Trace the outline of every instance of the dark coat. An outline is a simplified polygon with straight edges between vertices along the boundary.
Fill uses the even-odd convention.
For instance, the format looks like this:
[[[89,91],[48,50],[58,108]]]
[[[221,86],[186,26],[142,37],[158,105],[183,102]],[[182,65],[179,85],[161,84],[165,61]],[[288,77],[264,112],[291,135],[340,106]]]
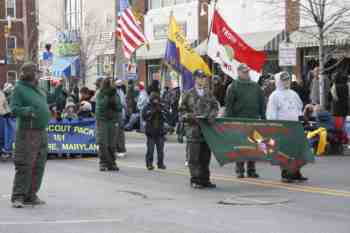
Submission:
[[[345,117],[348,115],[349,109],[349,88],[347,84],[337,83],[335,83],[336,92],[338,97],[338,100],[332,99],[332,112],[333,116],[338,116]]]
[[[155,137],[164,136],[166,133],[165,127],[165,123],[170,124],[171,124],[170,115],[170,113],[169,113],[164,105],[160,104],[159,107],[156,106],[150,102],[146,106],[143,110],[142,113],[142,117],[146,123],[145,130],[146,135],[151,137]]]

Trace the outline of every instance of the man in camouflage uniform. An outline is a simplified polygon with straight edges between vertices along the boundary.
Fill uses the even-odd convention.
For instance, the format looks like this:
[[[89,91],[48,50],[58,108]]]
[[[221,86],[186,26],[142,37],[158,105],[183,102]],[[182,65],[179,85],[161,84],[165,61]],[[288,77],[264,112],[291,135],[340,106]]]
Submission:
[[[44,94],[38,87],[37,66],[29,61],[22,66],[21,80],[17,82],[11,98],[11,111],[15,114],[17,123],[15,145],[14,153],[15,157],[14,161],[16,170],[11,200],[14,208],[22,208],[25,204],[34,205],[46,204],[45,202],[39,199],[37,195],[41,185],[46,163],[48,148],[47,133],[46,128],[47,128],[50,116],[49,108]]]
[[[189,156],[189,168],[191,176],[191,186],[194,188],[215,188],[217,185],[210,183],[210,174],[209,167],[211,156],[211,151],[202,134],[198,121],[198,117],[207,119],[209,123],[213,123],[218,113],[219,107],[215,97],[209,92],[208,78],[202,70],[196,70],[193,75],[195,79],[195,87],[187,92],[184,96],[180,108],[181,117],[185,124],[186,137],[188,145],[187,145]]]

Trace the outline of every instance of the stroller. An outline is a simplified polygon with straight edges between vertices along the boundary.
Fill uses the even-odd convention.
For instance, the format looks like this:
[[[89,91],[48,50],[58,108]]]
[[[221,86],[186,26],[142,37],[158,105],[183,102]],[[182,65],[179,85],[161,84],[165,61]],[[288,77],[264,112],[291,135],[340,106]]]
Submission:
[[[315,118],[308,121],[303,120],[304,129],[308,139],[310,145],[313,149],[317,155],[322,155],[326,154],[331,155],[342,155],[344,152],[344,145],[348,144],[348,139],[347,134],[344,129],[344,122],[341,118],[333,117],[327,112],[322,112]]]

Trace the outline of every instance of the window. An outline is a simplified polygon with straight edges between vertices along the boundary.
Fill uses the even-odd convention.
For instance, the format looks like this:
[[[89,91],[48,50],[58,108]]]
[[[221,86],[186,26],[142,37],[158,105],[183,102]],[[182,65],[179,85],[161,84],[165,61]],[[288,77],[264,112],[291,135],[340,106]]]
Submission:
[[[113,71],[114,62],[113,55],[101,55],[97,57],[97,76],[111,76]]]
[[[7,82],[13,84],[14,86],[17,80],[17,72],[15,71],[8,71],[7,74]]]
[[[150,0],[150,9],[157,9],[162,7],[162,0]]]
[[[16,0],[6,0],[6,16],[11,16],[9,17],[15,18],[16,16]]]
[[[68,31],[75,31],[80,29],[81,25],[81,10],[82,0],[65,0],[65,26]]]
[[[16,44],[17,40],[15,36],[9,36],[6,41],[6,48],[7,54],[6,58],[7,60],[7,64],[14,64],[15,62],[13,55],[13,50],[17,47]]]

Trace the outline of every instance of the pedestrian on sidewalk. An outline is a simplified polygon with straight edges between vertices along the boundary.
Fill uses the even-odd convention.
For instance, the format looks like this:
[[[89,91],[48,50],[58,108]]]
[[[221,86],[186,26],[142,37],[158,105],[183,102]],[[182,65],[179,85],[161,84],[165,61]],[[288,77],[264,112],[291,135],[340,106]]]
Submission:
[[[189,155],[189,168],[191,176],[191,187],[200,189],[203,188],[216,188],[215,184],[211,183],[210,178],[210,172],[209,168],[211,156],[211,152],[209,147],[205,140],[200,128],[198,121],[198,117],[206,118],[209,124],[213,123],[219,111],[219,105],[215,98],[209,89],[209,80],[205,73],[201,70],[196,70],[193,74],[195,81],[195,87],[190,90],[184,95],[180,106],[181,120],[185,123],[185,127],[187,143],[186,151]]]
[[[303,115],[302,108],[303,110],[303,103],[301,99],[297,93],[293,90],[291,90],[291,79],[290,75],[286,72],[282,72],[275,75],[276,90],[270,95],[269,100],[267,105],[266,118],[269,120],[299,121],[299,117]],[[305,181],[308,179],[302,175],[299,168],[293,173],[284,168],[281,168],[281,177],[283,182],[291,183],[295,180],[301,181]]]
[[[99,160],[100,167],[100,171],[119,171],[116,162],[115,153],[117,142],[117,132],[119,125],[120,119],[122,112],[122,107],[120,99],[116,92],[116,89],[113,83],[112,78],[104,78],[101,89],[98,93],[96,100],[96,139],[98,147],[98,154],[100,161]]]
[[[31,62],[27,62],[22,65],[20,81],[18,81],[12,94],[10,107],[16,118],[16,137],[15,142],[16,146],[14,152],[14,160],[16,172],[15,175],[11,200],[13,208],[21,208],[26,204],[35,205],[46,204],[37,195],[41,185],[44,173],[47,158],[48,148],[47,128],[49,123],[50,113],[46,97],[42,91],[38,88],[38,66]]]
[[[226,109],[225,114],[226,117],[249,118],[254,119],[261,119],[265,118],[265,114],[264,97],[262,90],[258,84],[251,80],[249,67],[245,64],[240,64],[237,69],[238,76],[238,80],[233,81],[228,88],[225,101],[226,105]],[[247,176],[251,178],[258,178],[259,176],[256,171],[255,161],[248,161],[247,166]],[[237,178],[244,178],[245,169],[244,162],[236,162],[236,170]]]
[[[157,165],[158,169],[166,169],[164,162],[164,146],[166,131],[163,125],[166,123],[171,124],[170,114],[167,110],[165,106],[161,104],[160,96],[156,93],[152,93],[150,97],[150,101],[144,108],[142,113],[142,117],[146,124],[145,127],[145,133],[147,137],[147,145],[146,162],[146,166],[148,170],[154,170],[153,161],[154,149],[155,145],[157,149]]]

